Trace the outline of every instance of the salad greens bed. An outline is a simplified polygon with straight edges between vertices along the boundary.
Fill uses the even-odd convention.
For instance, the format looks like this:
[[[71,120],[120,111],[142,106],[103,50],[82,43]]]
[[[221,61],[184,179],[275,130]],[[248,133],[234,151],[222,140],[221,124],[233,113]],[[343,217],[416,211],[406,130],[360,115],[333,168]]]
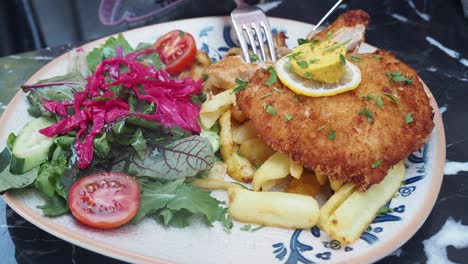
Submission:
[[[0,193],[14,189],[28,188],[37,190],[46,200],[40,208],[44,215],[52,217],[68,213],[68,192],[72,184],[81,178],[94,173],[108,171],[118,171],[134,176],[140,186],[140,208],[131,223],[137,223],[147,216],[166,226],[185,227],[192,216],[197,215],[210,224],[219,220],[228,229],[232,227],[232,221],[223,203],[212,197],[210,193],[191,184],[188,178],[200,176],[211,169],[216,157],[209,139],[199,136],[200,129],[197,123],[187,119],[198,116],[200,104],[205,98],[201,91],[201,80],[197,81],[186,78],[182,80],[170,79],[157,52],[151,49],[151,44],[139,44],[134,50],[122,36],[108,38],[103,45],[86,54],[81,50],[76,51],[77,55],[73,71],[65,75],[42,80],[36,84],[23,86],[29,105],[28,111],[42,126],[31,132],[25,126],[18,136],[12,133],[8,137],[7,146],[0,154]],[[35,155],[34,159],[17,157],[15,148],[28,148],[27,138],[33,138],[40,132],[48,136],[47,151]],[[154,85],[165,92],[155,91]]]

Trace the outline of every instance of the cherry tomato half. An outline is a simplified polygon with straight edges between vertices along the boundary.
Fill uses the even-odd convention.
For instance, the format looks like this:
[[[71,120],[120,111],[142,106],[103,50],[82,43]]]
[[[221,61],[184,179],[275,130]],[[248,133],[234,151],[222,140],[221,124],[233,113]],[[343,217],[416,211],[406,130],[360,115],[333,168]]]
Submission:
[[[78,221],[88,226],[101,229],[110,229],[118,227],[130,221],[136,214],[139,208],[140,194],[140,189],[136,180],[132,177],[123,173],[113,172],[103,172],[83,177],[73,184],[69,192],[69,207],[72,213]]]
[[[153,44],[153,48],[158,51],[164,64],[165,64],[167,72],[173,75],[177,74],[183,71],[189,67],[194,62],[196,55],[196,45],[194,39],[192,35],[186,32],[179,30],[174,30],[165,34],[160,38]]]

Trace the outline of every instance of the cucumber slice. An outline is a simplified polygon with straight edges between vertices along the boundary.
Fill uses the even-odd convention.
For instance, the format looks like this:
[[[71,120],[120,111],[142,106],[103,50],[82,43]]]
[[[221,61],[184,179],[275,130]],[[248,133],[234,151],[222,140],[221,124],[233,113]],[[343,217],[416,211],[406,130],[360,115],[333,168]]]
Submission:
[[[47,137],[39,133],[39,130],[54,124],[54,120],[45,117],[41,117],[32,120],[25,125],[18,135],[14,142],[12,152],[12,158],[10,166],[10,172],[13,174],[22,174],[38,166],[44,161],[48,160],[50,155],[55,147],[53,138]]]

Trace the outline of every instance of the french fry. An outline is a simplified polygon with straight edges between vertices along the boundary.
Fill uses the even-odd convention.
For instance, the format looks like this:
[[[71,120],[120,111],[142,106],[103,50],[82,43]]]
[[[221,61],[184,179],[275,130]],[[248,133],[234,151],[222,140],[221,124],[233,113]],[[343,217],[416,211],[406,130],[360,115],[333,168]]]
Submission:
[[[212,168],[208,173],[206,177],[206,178],[223,180],[225,175],[226,175],[227,169],[227,167],[225,163],[218,161],[216,162],[215,162],[213,167]]]
[[[202,178],[200,179],[196,179],[190,183],[196,186],[203,189],[210,190],[227,190],[230,188],[242,188],[241,186],[231,182],[223,181],[225,180],[206,178]]]
[[[278,184],[279,180],[280,179],[271,179],[273,180],[269,180],[265,182],[264,182],[261,188],[261,191],[265,191],[265,192],[270,190],[272,189]]]
[[[179,79],[185,78],[186,77],[190,77],[195,80],[200,80],[198,79],[202,78],[203,74],[204,73],[206,68],[211,64],[211,60],[208,55],[204,51],[198,50],[197,51],[195,61],[195,63],[187,70],[183,72],[179,75]]]
[[[238,144],[241,144],[246,141],[250,139],[255,138],[257,137],[257,133],[255,128],[253,122],[249,120],[233,130],[233,141]]]
[[[252,189],[255,191],[268,191],[271,187],[275,186],[268,182],[273,180],[275,181],[279,179],[284,178],[289,175],[290,171],[290,164],[288,156],[279,152],[276,152],[261,165],[255,172],[252,183]]]
[[[318,223],[317,226],[323,230],[331,214],[352,194],[355,189],[355,186],[351,183],[346,183],[328,199],[325,203],[320,209],[320,215]]]
[[[288,228],[296,228],[307,229],[313,227],[317,222],[319,215],[319,206],[315,199],[309,196],[279,192],[255,192],[241,188],[228,188],[229,206],[229,212],[233,219],[244,222],[253,223],[261,225],[274,226]]]
[[[229,109],[219,118],[220,128],[221,128],[220,132],[221,154],[226,164],[228,174],[237,181],[248,182],[252,180],[255,170],[254,166],[245,158],[240,156],[237,152],[237,148],[233,141],[233,137],[231,127],[231,113]]]
[[[233,155],[226,161],[227,169],[228,174],[234,179],[238,181],[245,182],[250,182],[254,176],[255,170],[255,168],[246,158],[242,157],[237,153],[233,153]]]
[[[302,166],[294,161],[291,158],[289,159],[290,163],[290,172],[291,176],[297,179],[299,179],[301,176],[304,170]],[[315,175],[314,176],[315,178]]]
[[[276,152],[263,141],[258,138],[253,138],[248,140],[247,140],[241,144],[239,149],[241,154],[254,164],[258,164],[259,165],[265,162],[269,157],[275,153]]]
[[[230,106],[235,102],[236,98],[231,89],[225,91],[220,93],[214,96],[209,100],[206,101],[202,104],[199,117],[201,125],[206,129],[210,129],[215,123],[222,114],[227,110],[229,110]]]
[[[344,181],[342,180],[338,180],[332,179],[329,177],[330,186],[333,191],[337,192],[344,183]]]
[[[320,170],[318,168],[316,171],[315,169],[316,178],[317,176],[317,181],[318,181],[320,185],[325,185],[328,181],[328,176]]]
[[[288,193],[294,193],[311,196],[315,196],[320,190],[320,185],[317,180],[314,172],[306,170],[304,170],[304,171],[299,179],[293,178],[289,183],[287,190]]]
[[[230,109],[220,116],[219,120],[220,128],[220,140],[221,148],[220,146],[221,155],[224,161],[226,161],[233,155],[234,151],[234,145],[232,132],[231,127],[231,114]]]
[[[224,56],[242,56],[242,50],[240,48],[236,47],[229,49],[226,55]]]
[[[383,181],[378,184],[373,185],[365,192],[359,191],[355,191],[331,214],[324,227],[325,230],[330,236],[344,244],[350,244],[357,240],[376,216],[378,210],[390,200],[399,188],[405,175],[405,169],[404,162],[402,161],[392,167]]]
[[[231,105],[231,108],[230,108],[232,116],[233,119],[240,123],[243,123],[247,121],[248,119],[248,117],[246,113],[241,110],[240,109],[237,105]]]

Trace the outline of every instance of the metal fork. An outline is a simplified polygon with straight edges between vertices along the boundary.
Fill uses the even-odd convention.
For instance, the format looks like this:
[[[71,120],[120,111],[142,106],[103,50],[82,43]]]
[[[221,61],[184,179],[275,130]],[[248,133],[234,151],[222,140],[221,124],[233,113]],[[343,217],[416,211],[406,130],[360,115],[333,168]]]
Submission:
[[[244,57],[246,62],[251,62],[251,58],[249,54],[249,44],[253,53],[262,61],[268,61],[266,60],[276,61],[276,57],[274,44],[270,26],[267,18],[264,12],[259,8],[252,6],[242,5],[231,11],[231,19],[235,30],[239,40]],[[268,46],[269,53],[269,57],[268,59],[265,44],[265,38]],[[259,56],[258,46],[261,54]],[[248,40],[248,44],[246,40],[246,35]]]

